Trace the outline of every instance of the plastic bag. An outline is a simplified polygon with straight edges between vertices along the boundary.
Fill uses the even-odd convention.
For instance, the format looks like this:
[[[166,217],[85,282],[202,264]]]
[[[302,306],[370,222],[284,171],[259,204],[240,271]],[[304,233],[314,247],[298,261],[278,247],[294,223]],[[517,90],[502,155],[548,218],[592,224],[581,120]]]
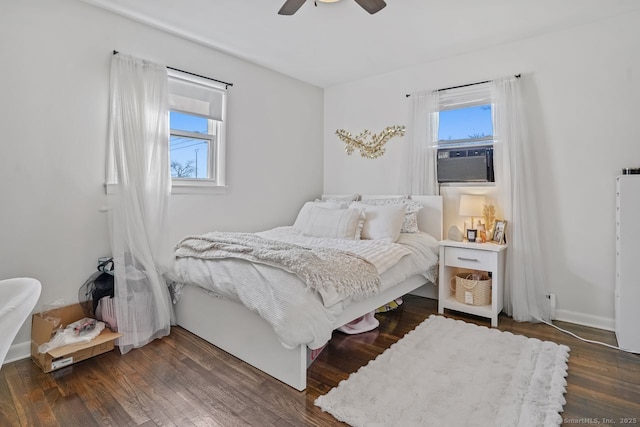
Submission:
[[[58,330],[55,335],[50,341],[39,346],[38,349],[39,353],[45,353],[51,350],[65,345],[91,341],[100,334],[105,327],[105,323],[97,320],[88,318],[84,318],[80,320],[69,324],[66,328]]]
[[[42,312],[42,317],[49,322],[54,325],[54,328],[62,327],[61,324],[62,319],[57,316],[57,310],[66,305],[65,300],[61,298],[48,303],[43,305]]]

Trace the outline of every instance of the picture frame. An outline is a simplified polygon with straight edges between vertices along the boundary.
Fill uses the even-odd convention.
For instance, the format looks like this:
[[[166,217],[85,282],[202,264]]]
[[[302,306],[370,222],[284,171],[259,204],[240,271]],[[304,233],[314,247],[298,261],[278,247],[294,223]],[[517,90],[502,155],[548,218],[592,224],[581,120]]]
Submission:
[[[469,242],[475,242],[477,237],[477,230],[475,229],[467,229],[466,232],[466,237]]]
[[[495,220],[493,230],[493,235],[491,239],[492,243],[502,244],[506,243],[506,230],[508,221],[504,220]]]

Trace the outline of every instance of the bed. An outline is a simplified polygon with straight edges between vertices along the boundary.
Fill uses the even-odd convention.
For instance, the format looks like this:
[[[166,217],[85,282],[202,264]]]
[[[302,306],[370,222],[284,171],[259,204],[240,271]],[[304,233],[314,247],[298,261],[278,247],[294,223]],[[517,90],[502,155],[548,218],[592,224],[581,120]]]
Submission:
[[[283,338],[281,329],[277,334],[272,323],[259,315],[254,308],[250,309],[243,304],[203,289],[210,280],[201,272],[193,277],[185,277],[185,273],[178,274],[180,285],[175,303],[176,319],[178,325],[249,364],[300,391],[306,389],[306,371],[315,356],[321,351],[325,332],[319,337],[299,339],[300,344],[294,339]],[[414,274],[390,286],[383,287],[379,292],[360,300],[350,298],[329,307],[328,322],[330,322],[329,339],[331,331],[360,317],[407,293],[412,293],[431,298],[437,298],[436,286],[428,281],[424,274]],[[417,225],[420,231],[428,234],[436,241],[442,239],[442,198],[438,196],[411,196],[412,202],[421,204],[422,208],[417,214]],[[375,203],[379,200],[387,200],[394,196],[362,196],[363,203]],[[271,266],[268,274],[290,274]],[[390,269],[380,277],[390,276],[401,277]],[[210,266],[212,261],[194,260],[189,262],[205,263]],[[330,201],[344,196],[322,196]],[[288,233],[287,227],[283,227],[278,233]],[[250,262],[236,259],[236,263]],[[263,275],[261,271],[253,274]],[[232,270],[228,275],[233,276]],[[273,236],[267,233],[266,237]]]

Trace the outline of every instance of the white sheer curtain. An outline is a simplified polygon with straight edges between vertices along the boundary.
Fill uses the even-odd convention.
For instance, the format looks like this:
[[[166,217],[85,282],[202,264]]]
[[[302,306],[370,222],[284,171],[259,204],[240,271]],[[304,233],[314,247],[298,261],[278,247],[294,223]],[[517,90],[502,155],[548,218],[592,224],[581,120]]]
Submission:
[[[174,319],[169,294],[163,276],[170,264],[171,247],[168,242],[166,221],[170,183],[168,152],[168,99],[166,67],[121,54],[112,56],[111,71],[110,130],[107,165],[107,183],[117,182],[117,190],[110,198],[110,227],[111,246],[115,269],[115,303],[119,333],[125,334],[117,342],[123,354],[133,348],[142,346],[156,338],[168,335]]]
[[[545,266],[538,241],[540,235],[537,221],[536,182],[531,164],[532,156],[532,145],[528,134],[520,78],[511,77],[492,81],[492,88],[494,103],[494,147],[495,175],[498,192],[499,204],[508,223],[507,232],[508,246],[506,267],[505,312],[518,321],[549,321],[550,316],[546,296]]]
[[[438,91],[431,91],[411,94],[412,108],[411,121],[408,129],[409,143],[406,150],[405,167],[406,174],[400,193],[409,194],[418,194],[433,195],[438,194],[438,187],[436,171],[436,153],[438,122],[439,96]]]

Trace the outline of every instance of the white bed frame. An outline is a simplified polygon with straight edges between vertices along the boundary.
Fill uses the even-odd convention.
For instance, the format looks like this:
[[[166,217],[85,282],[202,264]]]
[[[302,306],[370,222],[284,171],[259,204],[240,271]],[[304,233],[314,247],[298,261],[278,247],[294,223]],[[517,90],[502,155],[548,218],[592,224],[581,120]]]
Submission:
[[[306,371],[310,363],[309,349],[303,344],[291,350],[283,347],[271,326],[257,314],[237,303],[208,295],[196,286],[184,286],[180,300],[175,306],[177,324],[189,331],[249,364],[300,391],[306,388]],[[335,329],[393,300],[411,292],[424,296],[437,298],[437,288],[431,284],[419,289],[428,282],[421,276],[413,276],[407,280],[364,301],[351,303],[338,318],[335,324]],[[440,240],[442,239],[442,196],[412,196],[412,199],[424,205],[418,216],[419,228]],[[391,196],[363,196],[363,199],[384,198]]]

